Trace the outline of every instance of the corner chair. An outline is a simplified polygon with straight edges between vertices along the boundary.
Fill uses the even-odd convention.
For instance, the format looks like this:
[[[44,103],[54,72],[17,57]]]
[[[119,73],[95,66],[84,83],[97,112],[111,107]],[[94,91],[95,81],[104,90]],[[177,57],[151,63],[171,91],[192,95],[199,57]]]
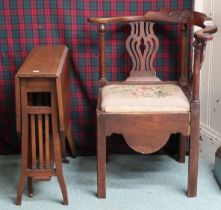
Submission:
[[[97,196],[100,198],[106,198],[106,137],[114,133],[119,133],[123,135],[128,145],[134,150],[140,153],[145,154],[152,153],[162,148],[168,140],[170,135],[174,133],[180,133],[180,139],[182,146],[182,155],[185,155],[185,139],[189,138],[188,186],[187,197],[195,197],[197,193],[198,160],[200,105],[199,97],[200,83],[200,69],[203,62],[205,48],[207,41],[214,39],[212,35],[218,30],[210,18],[200,12],[165,9],[159,11],[147,11],[144,16],[132,16],[101,18],[88,18],[89,22],[98,24],[99,38],[99,71],[100,75],[99,84],[99,91],[97,107]],[[181,59],[180,72],[178,81],[161,81],[156,75],[154,60],[160,43],[154,31],[154,24],[159,22],[180,24],[181,30]],[[132,69],[128,78],[124,82],[106,80],[105,35],[105,24],[110,24],[112,23],[119,23],[130,24],[131,32],[126,41],[126,48],[132,61]],[[194,49],[193,66],[191,70],[187,66],[188,54],[188,42],[187,31],[193,28],[190,26],[198,26],[202,28],[194,33],[194,41],[193,45]],[[186,72],[192,72],[189,80]]]

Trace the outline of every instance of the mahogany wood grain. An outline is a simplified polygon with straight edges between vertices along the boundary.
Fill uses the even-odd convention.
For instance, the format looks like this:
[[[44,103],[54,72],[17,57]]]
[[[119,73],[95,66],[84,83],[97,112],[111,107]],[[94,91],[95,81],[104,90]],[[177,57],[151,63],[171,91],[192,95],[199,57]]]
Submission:
[[[100,24],[99,27],[99,64],[100,80],[100,85],[101,87],[106,84],[106,66],[105,62],[106,64],[105,57],[105,26],[104,24]]]
[[[31,152],[32,156],[32,168],[35,169],[37,164],[36,163],[36,132],[35,119],[35,115],[33,114],[31,114],[31,141],[32,149],[31,147],[32,153]]]
[[[188,27],[187,24],[182,24],[181,27],[182,34],[181,41],[181,58],[182,56],[180,69],[179,82],[182,87],[188,86],[187,85],[187,75],[188,69],[187,71],[188,63],[187,65],[188,57],[188,42],[187,31]]]
[[[44,160],[43,153],[43,136],[42,125],[43,127],[42,122],[42,115],[40,114],[38,114],[37,118],[38,116],[38,141],[39,149],[38,147],[39,151],[38,149],[39,155],[39,168],[42,169],[43,167],[43,158]]]
[[[29,197],[33,197],[33,177],[27,177],[28,187],[28,195]]]
[[[54,157],[56,168],[56,174],[62,193],[63,197],[63,201],[64,205],[68,205],[68,199],[66,185],[64,179],[62,168],[62,158],[61,154],[60,141],[58,129],[58,118],[57,109],[58,107],[56,95],[56,84],[54,80],[53,82],[51,82],[52,89],[51,90],[51,102],[52,112],[51,119],[53,123],[52,124],[52,131],[53,143]]]
[[[28,115],[26,109],[23,109],[21,116],[22,122],[22,140],[21,142],[22,146],[21,151],[22,149],[21,158],[22,159],[21,166],[21,174],[18,187],[17,194],[17,198],[16,203],[17,205],[21,205],[21,200],[26,178],[26,170],[28,167],[28,129]],[[25,81],[21,83],[21,100],[24,104],[24,106],[27,106],[27,98],[26,89],[25,87],[26,83]]]
[[[97,120],[97,196],[100,198],[106,198],[106,146],[105,121],[105,117],[101,115],[98,115]]]
[[[51,176],[57,176],[58,181],[62,192],[64,204],[67,205],[68,201],[67,191],[62,170],[62,158],[61,149],[62,145],[61,141],[67,138],[73,157],[75,154],[75,148],[72,136],[71,128],[69,95],[70,81],[70,63],[68,49],[63,45],[57,46],[39,46],[34,48],[21,67],[16,75],[16,126],[18,133],[22,133],[22,170],[17,193],[17,205],[21,205],[22,194],[26,178],[28,181],[28,192],[29,196],[33,196],[33,188],[32,184],[33,180],[43,181],[47,181],[51,179]],[[59,135],[64,136],[62,140]]]
[[[199,100],[200,70],[203,61],[206,42],[213,39],[213,33],[217,32],[217,27],[213,23],[211,18],[202,13],[192,11],[168,9],[162,9],[156,12],[152,11],[145,12],[144,16],[132,16],[96,18],[88,18],[89,22],[99,24],[99,71],[100,75],[99,84],[99,90],[97,106],[97,194],[99,198],[106,198],[106,137],[114,133],[119,133],[123,134],[128,145],[136,151],[144,154],[155,152],[164,146],[171,134],[176,133],[180,133],[179,143],[179,162],[185,162],[185,147],[188,137],[190,144],[190,151],[188,177],[188,189],[187,194],[190,198],[196,196],[197,188],[199,129],[199,110],[200,104]],[[120,84],[124,85],[137,84],[173,84],[180,85],[190,104],[190,111],[185,113],[142,113],[107,113],[101,110],[101,92],[103,85]],[[148,54],[148,48],[158,48],[156,41],[154,41],[155,47],[151,47],[147,42],[148,38],[145,29],[140,29],[141,26],[145,27],[144,21],[148,25],[159,22],[173,22],[179,24],[182,30],[180,51],[181,49],[181,65],[179,81],[165,82],[156,79],[152,79],[153,65],[153,61]],[[105,24],[123,22],[130,24],[132,30],[130,35],[126,42],[126,46],[133,63],[132,72],[129,78],[125,81],[106,81],[105,54]],[[195,25],[202,28],[193,34],[195,38],[194,47],[194,61],[193,70],[189,71],[187,63],[188,52],[187,47],[188,43],[187,32]],[[190,81],[187,77],[187,72],[193,72]],[[149,37],[154,36],[151,28]],[[140,46],[144,44],[144,48],[141,50]],[[148,71],[144,77],[143,72]],[[139,74],[133,74],[136,70]],[[142,76],[140,78],[139,72]]]
[[[21,101],[20,101],[21,99],[21,95],[20,88],[21,90],[19,78],[15,77],[15,98],[16,110],[15,108],[16,116],[16,130],[18,133],[18,135],[21,131]]]
[[[195,50],[194,53],[194,62],[193,66],[192,83],[192,93],[193,91],[192,98],[192,102],[199,102],[199,91],[200,85],[199,87],[200,81],[200,70],[202,63],[202,54],[204,50],[205,44],[198,40],[195,40],[194,45]]]
[[[72,135],[71,127],[71,123],[70,122],[68,126],[67,126],[65,131],[61,131],[60,133],[62,134],[60,136],[62,140],[61,144],[62,146],[61,150],[62,154],[62,159],[63,163],[69,163],[69,161],[66,157],[66,146],[65,142],[67,139],[68,143],[68,147],[69,145],[71,155],[73,158],[76,157],[76,150]]]
[[[179,114],[163,113],[158,114],[154,113],[142,114],[137,113],[131,114],[109,114],[105,115],[105,125],[106,127],[105,132],[106,136],[110,136],[113,133],[121,134],[124,136],[125,140],[130,147],[136,151],[143,154],[148,154],[153,153],[157,151],[163,147],[167,142],[171,134],[176,133],[181,133],[186,136],[190,135],[189,134],[189,112],[185,113],[177,113]],[[158,126],[162,124],[164,126]]]
[[[63,131],[67,128],[69,123],[71,119],[71,114],[70,109],[71,111],[70,103],[71,105],[70,96],[70,91],[67,91],[70,89],[71,85],[71,76],[70,59],[63,59],[62,64],[62,71],[60,71],[59,75],[56,79],[56,83],[57,95],[58,104],[59,122],[60,130]],[[66,52],[65,57],[70,57],[68,52]]]
[[[50,168],[50,143],[49,140],[50,142],[49,134],[50,136],[49,127],[49,115],[47,114],[45,114],[45,167],[46,169]]]
[[[50,176],[55,176],[56,174],[56,170],[54,169],[47,169],[43,170],[45,169],[39,170],[29,170],[29,168],[26,172],[27,176],[32,177],[36,180],[40,181],[39,180],[42,178],[46,179],[45,178],[45,177]],[[40,179],[38,179],[39,177]]]
[[[133,64],[133,68],[130,72],[130,76],[141,77],[145,77],[150,76],[155,77],[156,73],[153,64],[155,56],[159,46],[159,41],[155,34],[153,28],[154,24],[155,23],[139,21],[141,22],[134,22],[130,23],[131,29],[131,33],[129,37],[127,38],[126,43],[126,47],[129,54],[131,58]]]
[[[199,143],[199,120],[200,110],[200,106],[199,102],[195,102],[191,103],[191,113],[190,132],[190,136],[189,155],[188,174],[188,188],[187,193],[188,197],[193,197],[197,196],[197,189],[198,169],[198,163]]]
[[[202,13],[194,11],[186,10],[168,9],[164,8],[157,11],[148,11],[143,15],[145,16],[131,16],[111,17],[104,17],[106,18],[100,17],[92,17],[88,18],[88,21],[94,23],[103,24],[121,22],[129,22],[142,21],[161,22],[159,21],[165,22],[184,23],[192,25],[195,25],[203,28],[205,26],[204,23],[205,20],[211,20],[211,18]]]
[[[45,46],[37,46],[32,50],[23,63],[19,70],[19,77],[28,78],[45,78],[49,77],[49,78],[53,77],[57,77],[61,74],[63,66],[63,62],[65,61],[65,57],[67,56],[68,48],[63,45],[54,45],[48,46],[48,44],[45,48]]]
[[[185,163],[186,150],[187,140],[188,139],[187,136],[185,136],[181,134],[180,133],[179,140],[179,154],[177,160],[181,163]]]
[[[72,134],[72,129],[71,125],[72,126],[70,122],[67,128],[66,135],[69,147],[70,147],[71,156],[74,157],[76,157],[76,150]]]

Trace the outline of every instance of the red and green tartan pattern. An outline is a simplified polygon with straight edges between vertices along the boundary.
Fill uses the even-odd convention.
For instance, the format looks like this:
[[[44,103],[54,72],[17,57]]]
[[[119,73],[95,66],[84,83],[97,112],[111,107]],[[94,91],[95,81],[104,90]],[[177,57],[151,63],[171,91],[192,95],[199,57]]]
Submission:
[[[73,135],[78,149],[82,151],[89,151],[95,149],[96,141],[96,101],[98,89],[99,66],[98,57],[98,48],[97,41],[98,33],[96,24],[91,24],[86,21],[88,17],[95,17],[133,15],[143,15],[146,11],[151,10],[155,11],[163,8],[192,9],[192,1],[178,0],[113,0],[32,0],[1,0],[0,3],[0,153],[11,153],[20,151],[20,141],[16,135],[15,122],[15,93],[14,76],[25,58],[34,46],[41,45],[64,44],[68,46],[71,51],[71,57],[73,65],[71,95],[72,100],[71,107],[72,113]],[[180,27],[172,24],[163,25],[157,24],[155,33],[159,33],[160,47],[157,54],[156,61],[156,65],[157,75],[161,78],[166,80],[171,79],[176,79],[179,66],[179,45]],[[128,75],[131,65],[128,55],[125,50],[125,38],[129,33],[128,26],[114,25],[108,25],[106,34],[107,76],[109,80],[123,79]],[[116,141],[115,147],[121,150],[125,150],[125,145]]]

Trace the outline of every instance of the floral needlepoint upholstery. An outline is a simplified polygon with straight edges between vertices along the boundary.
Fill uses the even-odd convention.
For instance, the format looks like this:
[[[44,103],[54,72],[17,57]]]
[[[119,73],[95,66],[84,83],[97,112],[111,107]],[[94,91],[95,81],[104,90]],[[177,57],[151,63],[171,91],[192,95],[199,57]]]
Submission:
[[[101,109],[106,112],[188,112],[190,109],[189,103],[186,97],[180,87],[176,85],[170,84],[157,84],[153,85],[108,85],[102,88],[102,96]]]

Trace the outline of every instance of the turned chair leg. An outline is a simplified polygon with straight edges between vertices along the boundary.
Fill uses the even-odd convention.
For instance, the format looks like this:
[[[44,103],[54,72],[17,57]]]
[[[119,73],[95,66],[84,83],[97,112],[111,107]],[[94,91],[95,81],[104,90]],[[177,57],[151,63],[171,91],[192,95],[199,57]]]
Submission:
[[[101,118],[98,118],[97,129],[97,194],[98,198],[106,198],[106,138],[104,128],[104,124],[102,116]]]
[[[198,104],[193,104],[192,112],[190,130],[190,145],[189,158],[188,177],[188,189],[187,196],[190,197],[195,197],[197,194],[197,187],[198,169],[198,165],[199,145],[199,111]]]

